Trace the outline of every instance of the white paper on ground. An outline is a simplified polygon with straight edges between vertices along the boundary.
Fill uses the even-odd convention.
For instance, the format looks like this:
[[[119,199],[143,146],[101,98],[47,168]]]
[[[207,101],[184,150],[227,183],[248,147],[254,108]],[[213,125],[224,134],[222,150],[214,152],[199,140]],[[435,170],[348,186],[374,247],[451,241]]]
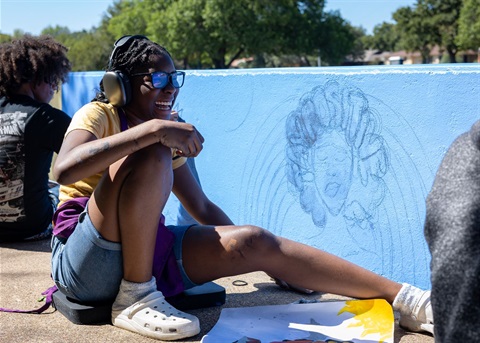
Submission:
[[[202,338],[201,343],[282,343],[301,340],[302,343],[313,342],[326,342],[330,343],[337,342],[369,343],[378,342],[393,343],[394,319],[392,307],[384,300],[356,300],[280,305],[239,308],[227,308],[222,310],[219,320],[209,333]]]

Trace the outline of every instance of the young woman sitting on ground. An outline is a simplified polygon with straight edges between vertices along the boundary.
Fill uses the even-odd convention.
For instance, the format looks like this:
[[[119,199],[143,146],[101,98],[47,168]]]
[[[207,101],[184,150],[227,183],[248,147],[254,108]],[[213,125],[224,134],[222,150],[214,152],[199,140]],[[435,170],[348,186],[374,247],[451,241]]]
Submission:
[[[54,167],[54,173],[61,186],[60,196],[61,204],[55,216],[52,263],[53,277],[60,291],[79,301],[113,301],[112,314],[113,325],[147,336],[164,340],[174,340],[196,335],[200,332],[198,318],[173,308],[163,299],[200,284],[223,277],[257,271],[263,271],[274,277],[307,289],[359,298],[385,298],[401,315],[401,325],[412,331],[433,331],[429,292],[407,284],[399,284],[324,251],[277,236],[262,228],[250,225],[235,226],[228,216],[204,194],[185,162],[187,157],[196,157],[202,149],[204,138],[192,124],[169,121],[173,105],[184,80],[184,73],[176,70],[171,56],[164,48],[142,36],[124,36],[116,42],[97,97],[74,115]],[[164,226],[162,211],[172,190],[192,216],[201,224],[189,226]]]

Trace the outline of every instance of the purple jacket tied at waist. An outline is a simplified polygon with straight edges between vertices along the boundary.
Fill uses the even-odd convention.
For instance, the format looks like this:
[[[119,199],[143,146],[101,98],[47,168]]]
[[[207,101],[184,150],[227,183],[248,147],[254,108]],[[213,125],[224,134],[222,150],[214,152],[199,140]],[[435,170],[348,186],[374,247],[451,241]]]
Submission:
[[[157,288],[163,293],[165,297],[170,297],[178,294],[184,291],[184,287],[181,275],[178,267],[173,249],[175,239],[174,235],[164,224],[165,219],[162,214],[158,227],[154,256],[154,260],[152,274],[156,278]],[[78,222],[79,215],[84,211],[89,199],[88,197],[79,197],[68,201],[62,204],[55,213],[53,219],[54,225],[53,234],[58,237],[66,239],[73,233]]]

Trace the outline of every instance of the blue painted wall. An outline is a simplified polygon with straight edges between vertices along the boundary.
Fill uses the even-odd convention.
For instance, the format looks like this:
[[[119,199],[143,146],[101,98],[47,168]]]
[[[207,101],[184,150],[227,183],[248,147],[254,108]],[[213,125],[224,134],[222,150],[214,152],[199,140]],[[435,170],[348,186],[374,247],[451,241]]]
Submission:
[[[249,223],[265,227],[277,234],[324,249],[397,281],[409,282],[421,287],[430,287],[429,268],[430,256],[423,235],[426,198],[443,155],[453,140],[480,118],[480,65],[461,65],[261,69],[233,70],[187,71],[187,78],[174,107],[185,120],[194,124],[205,137],[204,151],[195,160],[203,187],[210,198],[222,207],[237,224]],[[62,87],[62,102],[64,110],[71,115],[93,97],[103,72],[71,73],[69,82]],[[175,223],[177,216],[178,202],[172,197],[165,211],[168,222]]]

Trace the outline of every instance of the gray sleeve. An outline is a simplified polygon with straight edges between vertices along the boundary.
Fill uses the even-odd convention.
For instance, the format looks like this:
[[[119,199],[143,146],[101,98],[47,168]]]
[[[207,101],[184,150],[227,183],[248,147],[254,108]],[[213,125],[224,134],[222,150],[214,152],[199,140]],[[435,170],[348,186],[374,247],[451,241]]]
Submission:
[[[433,187],[427,198],[427,209],[425,227],[425,236],[432,256],[431,263],[432,303],[434,312],[435,332],[435,342],[480,342],[480,183],[480,121],[473,125],[470,131],[459,136],[450,147],[445,156],[436,175]]]

